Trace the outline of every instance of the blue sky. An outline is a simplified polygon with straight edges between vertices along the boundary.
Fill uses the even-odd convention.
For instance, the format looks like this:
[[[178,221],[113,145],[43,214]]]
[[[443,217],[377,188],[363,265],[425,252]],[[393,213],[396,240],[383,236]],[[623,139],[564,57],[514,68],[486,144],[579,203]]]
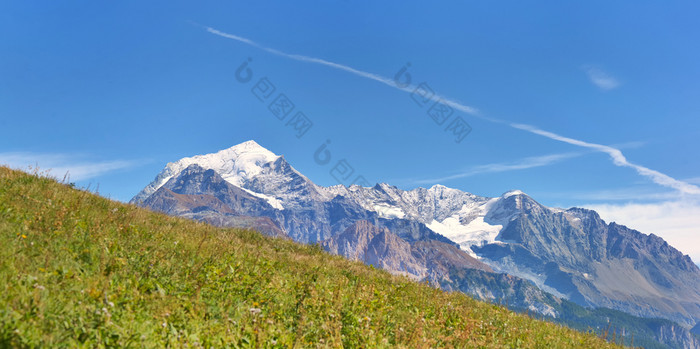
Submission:
[[[346,1],[301,1],[109,2],[2,2],[0,12],[0,162],[19,167],[34,163],[60,177],[68,170],[73,180],[112,198],[127,201],[155,177],[167,162],[193,155],[213,152],[251,139],[280,155],[319,185],[337,184],[329,172],[334,162],[344,159],[370,183],[387,182],[406,189],[439,183],[485,196],[495,196],[519,188],[548,206],[585,206],[598,209],[604,217],[662,237],[698,261],[700,256],[698,187],[700,183],[700,118],[700,24],[696,20],[700,5],[695,2],[590,2],[580,3],[466,2]],[[280,122],[251,91],[263,76],[276,87],[270,99],[282,93],[296,106],[289,118]],[[440,95],[454,111],[441,126],[431,119],[427,111]],[[299,139],[287,122],[300,110],[314,125]],[[412,99],[412,91],[423,82],[436,94],[422,107]],[[312,155],[328,139],[333,158],[331,165],[318,165]],[[472,130],[460,143],[447,127],[460,117]],[[394,75],[407,64],[412,83],[402,91],[393,83]],[[250,58],[251,81],[237,81],[236,70]],[[317,63],[319,59],[387,79],[386,84],[336,66]],[[631,166],[609,155],[619,149]],[[267,50],[231,37],[246,38]],[[299,60],[276,52],[306,56]]]

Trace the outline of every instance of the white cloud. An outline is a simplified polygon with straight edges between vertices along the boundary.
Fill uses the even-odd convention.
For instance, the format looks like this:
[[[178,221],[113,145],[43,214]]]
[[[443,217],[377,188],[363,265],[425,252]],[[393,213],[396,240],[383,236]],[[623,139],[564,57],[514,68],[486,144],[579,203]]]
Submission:
[[[345,71],[355,75],[373,80],[397,89],[409,92],[413,92],[417,85],[411,84],[405,87],[401,87],[397,86],[394,80],[389,78],[357,69],[341,64],[318,58],[295,54],[291,54],[261,45],[249,39],[232,34],[226,33],[210,27],[204,27],[207,32],[226,38],[238,41],[252,46],[272,54],[302,62],[318,64]],[[475,116],[479,116],[478,109],[442,96],[436,95],[436,99],[443,99],[443,103],[448,105],[456,109]],[[485,119],[495,121],[495,119],[488,118],[481,116]]]
[[[582,153],[563,153],[559,154],[554,154],[531,157],[527,157],[517,161],[506,163],[495,163],[475,166],[457,174],[438,178],[414,181],[416,183],[420,184],[433,183],[439,183],[455,179],[462,178],[479,174],[490,173],[513,171],[545,166],[564,160],[582,155]]]
[[[675,189],[684,194],[700,195],[700,187],[678,180],[660,172],[629,162],[618,148],[583,141],[559,135],[530,125],[514,123],[485,116],[476,108],[468,106],[436,93],[434,99],[442,99],[444,103],[455,109],[488,121],[502,124],[554,140],[606,153],[610,156],[616,166],[632,167],[637,173],[650,179],[656,184]],[[361,77],[367,78],[406,92],[412,92],[415,86],[400,87],[395,84],[394,80],[374,74],[366,72],[344,65],[317,58],[287,53],[263,46],[249,39],[226,33],[210,27],[204,27],[207,32],[247,44],[273,54],[299,61],[318,64],[345,71]],[[618,86],[619,82],[598,70],[593,70],[594,76],[598,78],[592,81],[599,84],[601,88],[613,88]],[[592,71],[588,68],[589,77]]]
[[[71,181],[81,181],[101,176],[114,171],[127,169],[137,165],[137,162],[124,160],[102,161],[88,161],[84,159],[84,156],[75,154],[51,153],[13,152],[7,152],[5,153],[0,153],[0,165],[5,165],[9,167],[26,171],[36,169],[41,173],[60,179],[65,177]]]
[[[700,202],[691,200],[677,200],[657,203],[595,204],[583,206],[597,211],[606,222],[615,222],[648,234],[652,233],[661,237],[672,246],[691,257],[696,264],[700,262]]]
[[[588,66],[583,68],[584,69],[590,81],[599,88],[603,90],[611,90],[616,88],[620,86],[620,82],[615,78],[611,76],[605,72],[597,68]]]
[[[634,169],[638,174],[648,178],[655,183],[665,187],[673,188],[683,194],[700,195],[700,188],[695,185],[675,179],[667,175],[640,165],[629,162],[619,149],[604,145],[587,142],[563,136],[547,131],[542,130],[534,126],[523,124],[518,124],[512,123],[511,126],[558,141],[594,150],[608,154],[616,166],[626,167]]]

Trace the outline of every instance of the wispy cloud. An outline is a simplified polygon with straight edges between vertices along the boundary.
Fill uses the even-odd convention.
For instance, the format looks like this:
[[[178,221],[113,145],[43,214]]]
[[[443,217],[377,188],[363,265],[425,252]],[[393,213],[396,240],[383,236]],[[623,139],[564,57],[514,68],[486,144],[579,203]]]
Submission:
[[[436,94],[434,98],[441,99],[448,105],[455,109],[491,122],[499,123],[554,140],[590,149],[608,154],[616,166],[628,167],[633,169],[639,174],[650,179],[656,184],[675,189],[684,194],[700,195],[700,187],[678,180],[660,172],[629,162],[618,148],[587,142],[563,136],[529,125],[509,122],[504,120],[488,117],[479,112],[477,108],[463,104],[452,99]],[[252,46],[276,55],[299,61],[318,64],[345,71],[361,77],[367,78],[406,92],[413,92],[414,86],[400,87],[396,85],[392,79],[375,74],[366,72],[344,65],[317,58],[295,54],[290,54],[274,49],[263,46],[249,39],[217,30],[213,28],[204,26],[208,32],[222,37],[235,40]],[[607,88],[613,88],[618,86],[619,82],[603,73],[596,75],[598,83]]]
[[[481,174],[503,172],[521,170],[545,166],[571,158],[582,155],[582,153],[563,153],[561,154],[553,154],[531,157],[527,157],[517,161],[508,163],[495,163],[475,166],[460,173],[438,178],[419,180],[414,182],[418,184],[423,184],[440,183],[451,180]]]
[[[611,90],[616,88],[620,86],[620,82],[615,78],[603,71],[598,68],[589,66],[585,66],[584,69],[590,81],[599,88],[603,90]]]
[[[204,27],[208,32],[222,37],[235,40],[249,45],[275,55],[302,62],[324,65],[332,68],[348,72],[357,76],[373,80],[397,89],[410,92],[414,91],[416,85],[409,85],[405,87],[401,87],[397,86],[394,80],[375,74],[356,69],[345,65],[318,58],[295,54],[291,54],[261,45],[249,39],[220,31],[210,27]],[[456,109],[469,114],[477,116],[479,113],[478,109],[453,100],[448,98],[443,97],[444,103]]]
[[[700,244],[697,243],[700,224],[700,203],[696,200],[676,200],[657,203],[598,204],[584,205],[582,206],[597,211],[605,221],[621,224],[648,234],[652,233],[663,238],[673,246],[691,257],[696,264],[700,262]]]
[[[577,146],[587,148],[608,154],[616,166],[626,167],[634,169],[637,173],[650,179],[655,183],[663,186],[675,189],[684,194],[700,195],[700,188],[694,185],[673,178],[667,175],[640,165],[629,162],[619,149],[604,145],[586,142],[563,136],[547,131],[542,130],[534,126],[523,124],[512,123],[511,126],[520,129],[549,138],[555,140]]]
[[[7,152],[5,153],[0,153],[0,165],[4,165],[9,167],[27,171],[31,169],[37,169],[39,172],[59,179],[65,177],[72,181],[81,181],[101,176],[114,171],[127,169],[137,165],[141,162],[128,160],[96,161],[85,160],[85,156],[76,154],[52,153],[14,152]]]

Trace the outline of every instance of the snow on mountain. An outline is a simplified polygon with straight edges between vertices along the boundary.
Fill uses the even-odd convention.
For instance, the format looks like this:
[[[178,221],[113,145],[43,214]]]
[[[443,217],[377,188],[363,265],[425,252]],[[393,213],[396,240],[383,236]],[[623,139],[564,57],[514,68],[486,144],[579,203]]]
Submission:
[[[512,196],[525,195],[519,190],[510,191],[497,198],[487,198],[439,185],[428,188],[418,188],[408,191],[383,183],[370,187],[336,185],[328,187],[317,186],[290,166],[282,157],[264,148],[254,141],[250,140],[219,152],[184,158],[167,164],[154,180],[131,200],[136,203],[142,202],[167,182],[193,163],[205,169],[212,169],[228,182],[257,197],[265,199],[274,209],[283,210],[287,207],[302,207],[314,201],[327,202],[338,196],[342,196],[385,219],[409,219],[423,223],[430,229],[457,243],[467,253],[476,256],[471,247],[495,242],[500,232],[512,217],[512,210],[502,208],[500,202]]]
[[[520,190],[511,190],[496,198],[482,197],[438,184],[428,188],[418,188],[406,191],[385,183],[381,183],[371,187],[337,185],[328,187],[317,186],[294,169],[280,157],[251,140],[215,153],[184,158],[168,164],[151,183],[131,200],[137,203],[142,202],[164,184],[192,164],[216,171],[223,179],[254,196],[264,199],[275,209],[307,207],[315,202],[327,202],[338,196],[342,196],[366,210],[377,213],[379,217],[387,219],[407,219],[423,223],[431,230],[457,243],[462,250],[478,258],[473,248],[495,243],[511,243],[498,237],[506,225],[525,209],[537,211],[548,210],[554,213],[561,213],[574,225],[581,225],[580,217],[561,209],[545,207],[536,203]]]
[[[516,195],[524,195],[524,193],[522,191],[518,190],[512,190],[507,192],[501,195],[503,196],[501,197],[505,198]]]
[[[432,230],[442,235],[459,244],[461,249],[476,257],[476,254],[472,251],[471,247],[475,245],[480,246],[489,243],[495,242],[498,235],[502,229],[507,223],[507,219],[488,219],[486,218],[490,211],[498,202],[501,198],[494,198],[484,202],[465,203],[461,210],[441,221],[435,220],[426,225]]]
[[[284,207],[281,200],[277,198],[267,195],[255,192],[251,190],[244,188],[241,187],[241,189],[250,194],[256,197],[258,197],[264,199],[274,208],[278,210],[284,210]]]
[[[161,171],[153,182],[152,182],[132,199],[132,202],[141,202],[166,183],[167,181],[176,176],[183,170],[192,164],[196,164],[205,169],[211,169],[217,172],[228,182],[239,187],[243,187],[245,183],[257,175],[262,171],[265,164],[276,161],[280,157],[261,146],[254,141],[251,140],[232,147],[215,153],[184,158],[172,163],[168,163],[165,168]]]
[[[384,183],[380,183],[370,188],[355,186],[348,187],[336,186],[325,188],[332,196],[339,195],[344,196],[353,200],[365,209],[378,213],[381,218],[404,218],[418,221],[425,224],[430,229],[459,244],[462,249],[472,255],[477,256],[470,247],[475,245],[479,246],[494,242],[502,229],[511,219],[512,215],[502,213],[502,208],[497,204],[502,200],[515,195],[525,195],[520,191],[510,191],[498,198],[485,198],[440,185],[436,185],[428,189],[424,188],[417,188],[409,191],[405,191]]]

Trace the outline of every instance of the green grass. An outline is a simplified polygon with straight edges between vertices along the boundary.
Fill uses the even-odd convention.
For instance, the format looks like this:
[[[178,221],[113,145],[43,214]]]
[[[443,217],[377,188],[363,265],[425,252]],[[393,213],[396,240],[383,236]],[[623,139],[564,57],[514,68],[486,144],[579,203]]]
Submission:
[[[188,220],[170,217],[116,202],[44,178],[0,167],[0,347],[367,347],[593,347],[597,348],[614,347],[595,336],[511,312],[500,306],[479,302],[459,293],[447,293],[364,265],[327,254],[317,247],[298,244],[287,240],[268,238],[251,231],[217,228]]]

